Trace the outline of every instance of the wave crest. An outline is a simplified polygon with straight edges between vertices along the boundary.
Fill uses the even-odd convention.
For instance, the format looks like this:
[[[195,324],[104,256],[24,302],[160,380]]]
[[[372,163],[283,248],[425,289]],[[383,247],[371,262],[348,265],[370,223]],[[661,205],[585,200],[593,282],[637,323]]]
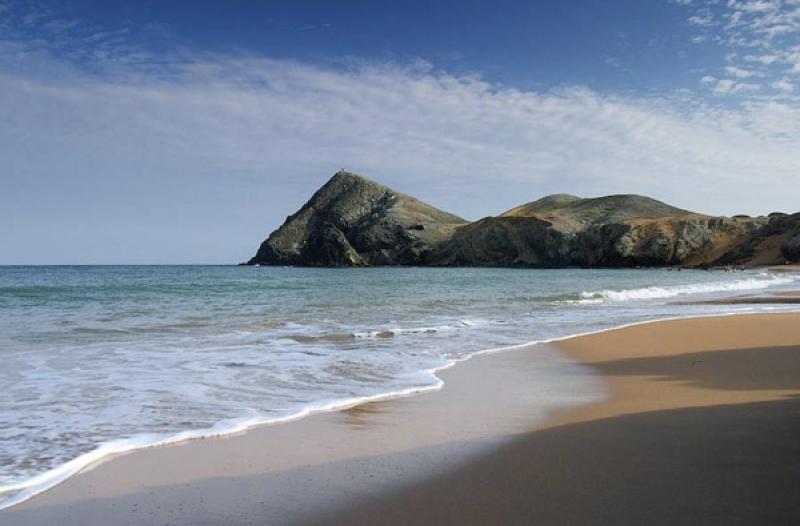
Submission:
[[[387,328],[371,330],[365,330],[349,332],[331,332],[315,335],[307,335],[301,334],[288,336],[288,338],[299,343],[328,342],[346,342],[358,339],[373,339],[392,338],[397,336],[415,334],[432,334],[474,326],[475,322],[467,320],[460,320],[454,323],[432,326],[428,326],[401,328]]]
[[[733,292],[764,289],[776,285],[786,284],[794,282],[795,278],[788,276],[780,276],[765,273],[755,277],[731,281],[726,281],[668,286],[655,286],[642,288],[617,290],[605,289],[599,291],[581,292],[579,300],[571,300],[566,303],[589,304],[598,304],[608,302],[620,302],[636,300],[663,299],[687,295],[704,294],[719,292]]]

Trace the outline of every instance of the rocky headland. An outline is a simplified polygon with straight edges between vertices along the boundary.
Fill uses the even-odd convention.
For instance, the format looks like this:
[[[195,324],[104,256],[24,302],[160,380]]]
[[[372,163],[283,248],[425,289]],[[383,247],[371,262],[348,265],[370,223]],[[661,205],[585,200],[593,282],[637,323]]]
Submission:
[[[674,266],[699,267],[729,265],[746,266],[773,265],[800,261],[800,214],[773,213],[768,216],[710,216],[681,209],[647,197],[635,195],[616,195],[594,198],[582,198],[565,194],[552,195],[514,208],[500,215],[470,222],[356,174],[339,171],[261,244],[255,256],[245,264],[254,265],[343,266],[408,265],[426,266],[591,267]]]

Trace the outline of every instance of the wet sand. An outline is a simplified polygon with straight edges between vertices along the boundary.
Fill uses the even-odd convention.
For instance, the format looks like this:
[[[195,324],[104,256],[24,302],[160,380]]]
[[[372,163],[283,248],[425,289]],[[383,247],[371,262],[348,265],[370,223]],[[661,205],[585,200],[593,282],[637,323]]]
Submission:
[[[388,401],[363,404],[344,411],[316,414],[295,422],[254,428],[240,435],[140,450],[113,458],[21,504],[0,512],[1,525],[180,525],[290,524],[304,522],[357,502],[368,501],[419,480],[432,478],[488,454],[543,423],[548,415],[541,407],[563,383],[576,387],[550,405],[550,409],[589,402],[606,395],[605,386],[589,368],[576,365],[560,352],[542,345],[474,357],[438,374],[447,383],[442,390]],[[553,379],[543,382],[542,373]]]
[[[800,304],[800,291],[782,291],[761,295],[745,295],[708,301],[692,302],[687,302],[691,304],[736,305],[757,304],[763,305],[772,304]]]
[[[596,372],[598,377],[561,359],[546,345],[478,357],[440,373],[447,385],[439,392],[359,406],[348,411],[316,415],[294,423],[259,428],[234,437],[145,450],[114,458],[23,504],[0,513],[0,524],[682,524],[788,524],[800,521],[800,314],[760,314],[670,321],[636,326],[560,342],[558,347]],[[581,388],[571,403],[595,401],[582,406],[552,408],[547,420],[537,402],[550,394],[536,385],[542,357],[565,384]]]
[[[783,304],[800,304],[800,296],[792,294],[785,294],[777,295],[773,296],[746,296],[715,300],[700,302],[695,302],[692,304],[723,305],[765,305],[774,304],[778,305]]]
[[[604,402],[557,414],[545,429],[528,434],[473,463],[382,498],[350,507],[334,516],[322,517],[314,524],[413,524],[720,524],[800,524],[800,356],[800,314],[777,314],[720,317],[658,322],[565,341],[558,346],[602,373],[612,386],[612,397]]]

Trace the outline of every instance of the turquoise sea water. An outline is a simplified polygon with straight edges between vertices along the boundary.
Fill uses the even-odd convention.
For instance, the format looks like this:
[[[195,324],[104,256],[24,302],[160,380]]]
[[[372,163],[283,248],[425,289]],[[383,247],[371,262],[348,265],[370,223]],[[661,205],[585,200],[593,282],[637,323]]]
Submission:
[[[696,300],[793,287],[793,277],[754,271],[731,273],[695,271],[615,270],[428,269],[424,268],[322,269],[207,266],[67,266],[63,267],[0,267],[0,507],[19,501],[68,476],[87,463],[107,453],[185,437],[224,433],[258,423],[283,419],[368,398],[439,387],[440,382],[433,371],[477,352],[659,318],[755,310],[788,310],[790,306],[716,306],[687,304]],[[556,382],[560,368],[543,362],[541,381],[553,383],[542,404],[569,401],[573,388]]]

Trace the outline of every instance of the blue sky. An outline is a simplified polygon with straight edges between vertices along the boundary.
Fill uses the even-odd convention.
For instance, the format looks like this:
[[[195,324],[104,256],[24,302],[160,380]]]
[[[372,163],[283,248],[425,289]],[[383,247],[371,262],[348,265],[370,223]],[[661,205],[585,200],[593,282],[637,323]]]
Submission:
[[[800,0],[686,0],[535,2],[63,2],[0,0],[0,177],[0,263],[227,263],[247,259],[263,238],[340,167],[355,171],[473,220],[557,191],[590,196],[614,193],[640,193],[703,212],[724,214],[800,210]]]
[[[703,55],[720,55],[720,50],[708,47],[700,52],[689,43],[694,29],[685,23],[685,10],[666,3],[631,0],[608,4],[589,1],[567,2],[357,2],[132,2],[125,6],[117,2],[77,3],[63,13],[101,27],[112,26],[131,28],[141,41],[148,39],[154,51],[168,54],[180,45],[194,52],[247,52],[279,59],[291,59],[336,67],[349,58],[399,62],[424,59],[454,75],[480,73],[485,79],[531,90],[566,84],[582,84],[598,89],[669,89],[694,82],[688,69],[704,66]],[[147,31],[156,20],[156,31]],[[674,79],[677,70],[683,78]]]

